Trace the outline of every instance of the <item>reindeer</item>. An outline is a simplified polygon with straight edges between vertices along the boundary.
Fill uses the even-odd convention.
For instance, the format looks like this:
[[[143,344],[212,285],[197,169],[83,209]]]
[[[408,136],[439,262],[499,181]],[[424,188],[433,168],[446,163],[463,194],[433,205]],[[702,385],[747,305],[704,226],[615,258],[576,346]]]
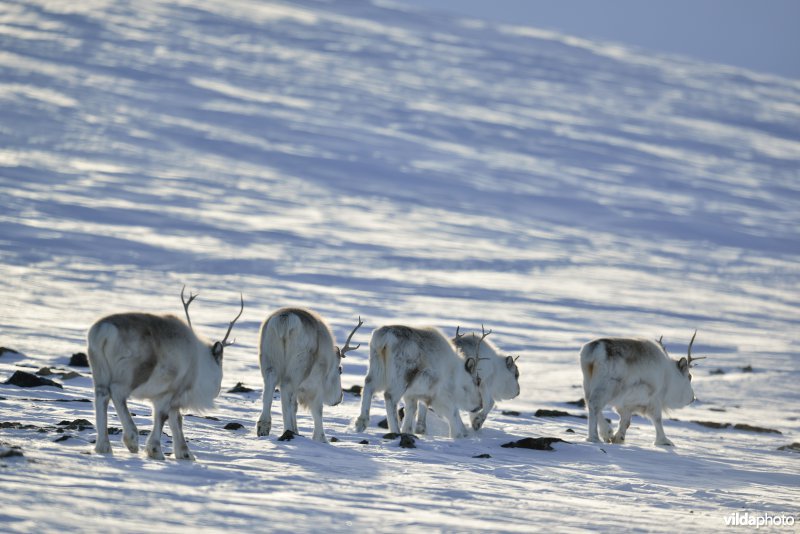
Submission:
[[[670,358],[661,342],[642,339],[616,338],[605,338],[593,340],[582,347],[580,354],[585,399],[588,412],[588,441],[622,443],[634,412],[651,418],[656,430],[655,445],[673,446],[673,444],[665,435],[662,424],[662,411],[684,407],[695,400],[690,373],[692,362],[705,357],[692,357],[691,350],[697,332],[695,330],[688,347],[686,357],[676,361]],[[602,415],[603,408],[610,404],[620,416],[619,428],[613,435],[609,424]]]
[[[455,336],[452,341],[464,359],[474,357],[477,362],[477,373],[480,378],[480,389],[483,407],[479,412],[470,413],[471,427],[476,431],[480,429],[485,421],[488,414],[494,406],[496,401],[512,399],[518,396],[520,392],[519,379],[519,370],[516,364],[517,359],[512,356],[502,356],[497,349],[486,337],[492,333],[491,329],[487,332],[482,325],[482,330],[480,338],[476,333],[466,334],[459,333],[461,327],[457,327]],[[426,431],[426,408],[422,403],[418,408],[416,427],[416,433],[423,435]]]
[[[109,315],[96,321],[88,331],[88,358],[92,370],[95,394],[97,436],[95,451],[100,454],[111,453],[107,424],[108,401],[112,399],[123,428],[123,441],[130,452],[138,453],[138,432],[127,405],[128,398],[148,399],[153,403],[153,429],[146,443],[147,457],[162,460],[161,436],[164,423],[168,420],[173,435],[175,459],[195,460],[183,435],[181,409],[203,410],[211,407],[221,389],[223,349],[234,343],[227,341],[233,327],[243,312],[243,296],[239,314],[232,320],[222,341],[210,342],[200,337],[193,331],[188,308],[197,295],[190,295],[188,302],[184,298],[185,285],[181,293],[187,323],[172,315],[157,315],[133,312]]]
[[[475,358],[467,358],[465,362],[458,356],[455,346],[437,329],[430,327],[384,326],[374,331],[370,343],[369,368],[362,393],[361,413],[355,422],[357,432],[363,432],[368,425],[371,400],[374,393],[383,391],[386,405],[387,418],[390,432],[397,433],[401,431],[398,419],[397,404],[401,398],[405,401],[406,409],[402,432],[410,433],[418,402],[422,401],[448,420],[451,439],[468,435],[459,414],[459,407],[474,413],[481,410],[480,379],[477,375],[477,362]]]
[[[271,429],[271,406],[276,385],[280,388],[284,429],[298,434],[296,415],[298,403],[310,409],[314,423],[313,440],[327,442],[323,428],[322,416],[323,404],[334,406],[342,402],[343,394],[341,384],[342,360],[347,352],[358,349],[361,345],[349,346],[354,333],[363,325],[360,317],[356,326],[347,338],[344,348],[334,346],[333,336],[329,327],[319,315],[310,310],[301,308],[282,308],[271,314],[262,325],[260,335],[259,359],[264,385],[261,414],[257,424],[257,436],[268,436]]]

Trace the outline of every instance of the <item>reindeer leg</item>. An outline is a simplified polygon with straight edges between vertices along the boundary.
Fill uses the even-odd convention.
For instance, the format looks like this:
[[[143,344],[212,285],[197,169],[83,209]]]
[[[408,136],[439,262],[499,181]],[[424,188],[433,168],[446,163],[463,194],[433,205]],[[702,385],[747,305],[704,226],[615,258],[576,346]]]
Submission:
[[[97,435],[95,447],[95,452],[99,454],[111,454],[112,452],[109,439],[107,421],[107,410],[110,398],[110,394],[108,388],[104,387],[95,387],[95,400],[96,422]]]
[[[257,423],[257,436],[266,436],[270,433],[272,424],[271,409],[275,388],[277,381],[277,374],[273,368],[268,367],[263,374],[264,389],[262,396],[262,411]]]
[[[618,408],[618,414],[620,415],[620,419],[619,426],[617,430],[612,439],[612,443],[619,444],[624,443],[626,432],[629,427],[631,421],[632,411],[628,409],[624,408]]]
[[[428,409],[426,404],[422,401],[418,401],[417,409],[418,409],[417,415],[416,426],[415,430],[417,435],[422,435],[426,433],[426,426],[427,413]]]
[[[404,398],[405,404],[405,411],[401,427],[401,432],[407,434],[412,433],[412,428],[416,418],[418,406],[418,402],[416,398]]]
[[[475,412],[470,414],[470,419],[473,430],[477,431],[481,428],[485,421],[489,413],[495,404],[494,400],[490,396],[488,399],[484,398],[483,401],[483,408],[479,412]],[[483,390],[482,393],[483,396]]]
[[[355,428],[356,432],[364,432],[369,423],[369,416],[374,388],[373,381],[371,376],[368,372],[365,382],[364,387],[362,391],[361,410],[359,417],[355,420]]]
[[[387,390],[384,394],[385,404],[387,415],[387,420],[390,433],[400,433],[400,427],[398,419],[398,410],[397,401],[401,396],[401,394],[391,392]]]
[[[328,441],[324,433],[323,424],[323,404],[321,398],[317,398],[311,408],[311,412],[314,424],[314,429],[312,439],[320,442],[327,443]]]
[[[139,437],[137,428],[128,408],[126,397],[117,389],[112,387],[111,395],[118,417],[123,428],[123,442],[131,453],[137,453],[139,447],[138,443]]]
[[[177,408],[174,408],[169,411],[169,423],[172,434],[174,446],[173,447],[173,453],[175,458],[181,460],[187,460],[194,461],[195,459],[189,448],[184,436],[182,426],[183,418],[180,412]]]
[[[284,431],[289,430],[296,434],[299,434],[296,421],[297,402],[295,389],[293,384],[284,384],[281,388],[281,401],[284,427]]]
[[[148,457],[153,459],[162,460],[166,459],[162,451],[161,438],[164,424],[167,420],[169,416],[169,403],[162,400],[153,402],[153,429],[146,443],[146,449]]]
[[[656,430],[656,437],[654,445],[661,446],[673,446],[673,444],[665,435],[663,427],[662,420],[661,407],[659,406],[653,409],[651,413],[651,418]]]

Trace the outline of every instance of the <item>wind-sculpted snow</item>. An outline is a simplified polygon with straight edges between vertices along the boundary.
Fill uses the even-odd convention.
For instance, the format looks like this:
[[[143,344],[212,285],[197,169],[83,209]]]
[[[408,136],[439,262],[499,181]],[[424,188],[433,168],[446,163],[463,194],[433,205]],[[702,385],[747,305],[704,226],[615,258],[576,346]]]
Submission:
[[[524,530],[722,528],[732,512],[796,513],[796,453],[775,450],[798,440],[797,400],[800,263],[800,81],[652,54],[535,29],[448,18],[368,0],[274,2],[197,0],[116,2],[0,1],[0,344],[25,353],[0,355],[0,383],[17,371],[67,365],[68,355],[85,349],[85,330],[100,315],[129,310],[180,314],[179,291],[184,283],[201,293],[195,322],[205,332],[224,330],[240,290],[246,306],[225,356],[223,393],[240,381],[257,391],[221,394],[211,419],[194,418],[185,426],[198,463],[152,462],[126,452],[118,435],[111,435],[113,458],[90,455],[93,430],[55,432],[58,421],[93,418],[92,398],[90,375],[63,381],[64,390],[0,385],[0,421],[21,423],[0,430],[0,448],[22,447],[23,457],[0,458],[1,520],[8,531],[53,530],[301,529]],[[301,411],[298,421],[303,437],[287,443],[255,436],[261,385],[257,354],[258,326],[271,311],[286,305],[309,306],[330,322],[336,338],[343,340],[359,314],[368,330],[387,323],[431,324],[446,332],[491,327],[493,342],[519,358],[521,395],[494,412],[478,435],[453,442],[444,421],[430,416],[428,435],[409,451],[381,438],[377,415],[363,435],[348,426],[358,413],[358,397],[325,411],[330,446],[310,442],[311,418]],[[651,424],[637,418],[625,446],[585,444],[585,419],[533,417],[536,408],[564,409],[581,395],[578,349],[598,336],[662,336],[673,357],[683,353],[694,329],[699,330],[693,353],[710,357],[695,369],[693,387],[700,400],[665,422],[675,450],[654,448]],[[363,345],[344,360],[343,385],[364,384],[368,336],[359,332],[352,341]],[[561,437],[552,452],[505,449],[500,445],[529,436]],[[702,427],[693,420],[776,428],[782,435]],[[148,405],[132,403],[141,429],[151,424]],[[242,422],[244,430],[224,430],[227,422]]]

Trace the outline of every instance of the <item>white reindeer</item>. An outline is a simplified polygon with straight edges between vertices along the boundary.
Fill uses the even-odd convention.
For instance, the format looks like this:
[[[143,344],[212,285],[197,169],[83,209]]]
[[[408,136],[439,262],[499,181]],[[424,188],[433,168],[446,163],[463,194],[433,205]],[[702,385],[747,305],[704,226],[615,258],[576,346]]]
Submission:
[[[389,432],[397,433],[401,431],[398,420],[397,405],[401,398],[405,401],[406,409],[402,432],[410,433],[418,402],[423,402],[448,420],[451,438],[463,437],[468,434],[459,414],[459,408],[472,412],[480,411],[482,407],[476,361],[473,357],[463,360],[459,357],[453,344],[437,329],[430,327],[384,326],[374,331],[370,343],[369,368],[362,393],[361,413],[354,425],[358,432],[364,431],[368,424],[372,394],[383,391],[386,407]]]
[[[280,389],[284,429],[298,434],[296,417],[298,403],[310,409],[314,424],[313,440],[327,442],[323,428],[322,414],[323,404],[334,406],[342,402],[343,394],[341,384],[341,360],[347,352],[359,348],[361,344],[351,347],[349,343],[357,329],[363,324],[360,318],[357,325],[350,333],[343,349],[334,346],[333,336],[329,327],[319,315],[310,310],[301,308],[282,308],[271,314],[262,325],[260,335],[259,359],[264,385],[261,414],[257,424],[257,436],[268,436],[271,429],[271,404],[276,386]]]
[[[634,412],[651,418],[656,430],[655,445],[674,445],[665,435],[662,423],[662,411],[684,407],[692,402],[695,398],[691,383],[690,369],[694,360],[703,359],[691,357],[691,349],[696,335],[695,331],[688,347],[687,356],[677,361],[670,358],[661,342],[642,339],[616,338],[605,338],[593,340],[582,347],[580,354],[585,400],[588,412],[588,441],[622,443]],[[620,417],[618,431],[612,435],[611,427],[601,413],[605,405],[612,405]]]
[[[480,386],[483,408],[479,411],[470,414],[471,426],[476,431],[480,429],[497,401],[512,399],[518,396],[520,392],[519,379],[519,370],[516,364],[516,359],[511,356],[502,356],[496,347],[486,338],[493,330],[486,332],[482,325],[482,335],[458,333],[461,327],[457,327],[456,334],[452,341],[455,345],[464,359],[474,357],[477,361],[477,373],[480,378]],[[418,412],[416,426],[416,433],[423,435],[426,431],[426,421],[427,407],[423,404],[418,406]]]
[[[187,323],[172,315],[157,315],[136,312],[115,314],[104,317],[95,322],[88,331],[88,357],[92,371],[95,393],[97,437],[95,448],[96,453],[111,453],[107,424],[107,405],[112,399],[123,428],[123,442],[131,452],[138,452],[138,432],[127,405],[128,397],[151,400],[153,405],[153,429],[146,443],[147,457],[162,460],[161,436],[164,423],[168,420],[173,435],[175,459],[194,460],[183,434],[181,409],[201,410],[211,407],[221,388],[223,348],[230,345],[227,340],[235,322],[243,313],[243,297],[239,314],[230,323],[224,339],[213,343],[196,335],[192,328],[188,308],[197,295],[191,295],[187,303],[183,287],[181,297],[186,315]]]

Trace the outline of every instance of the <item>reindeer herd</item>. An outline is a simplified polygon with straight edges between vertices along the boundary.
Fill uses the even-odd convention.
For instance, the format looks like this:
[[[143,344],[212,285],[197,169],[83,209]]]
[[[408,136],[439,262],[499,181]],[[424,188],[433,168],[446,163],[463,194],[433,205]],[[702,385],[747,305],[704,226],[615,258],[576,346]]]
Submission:
[[[130,452],[138,452],[138,431],[126,403],[132,397],[153,402],[153,429],[146,442],[147,457],[164,460],[160,441],[165,421],[170,423],[176,459],[194,460],[183,435],[181,410],[210,409],[221,388],[224,348],[232,344],[228,339],[245,306],[241,295],[239,311],[221,341],[210,342],[193,331],[188,308],[198,295],[185,297],[185,288],[180,292],[187,322],[174,316],[132,312],[109,315],[96,321],[87,332],[88,356],[93,374],[97,430],[96,453],[111,453],[107,423],[108,403],[113,402],[123,428],[122,441]],[[469,435],[459,411],[468,411],[472,430],[480,430],[496,401],[510,399],[520,395],[518,366],[514,357],[502,354],[486,337],[492,332],[461,334],[459,327],[451,340],[436,328],[390,325],[373,330],[369,346],[369,366],[363,388],[360,414],[353,425],[358,433],[367,429],[373,395],[383,392],[390,432],[425,434],[427,409],[431,408],[448,422],[451,439]],[[622,443],[633,413],[644,415],[654,421],[657,445],[673,445],[665,436],[661,419],[662,410],[684,407],[694,400],[690,371],[692,360],[693,335],[686,358],[672,360],[660,340],[617,338],[595,339],[582,347],[580,354],[584,393],[588,414],[588,441]],[[342,402],[342,360],[348,352],[360,348],[349,343],[363,323],[360,318],[340,350],[329,327],[322,317],[310,310],[294,307],[276,310],[262,323],[259,339],[259,363],[264,384],[262,410],[257,423],[257,436],[268,436],[272,429],[271,406],[276,387],[280,392],[283,428],[298,434],[296,414],[299,404],[311,411],[314,425],[313,440],[327,442],[323,427],[323,405],[334,406]],[[621,417],[615,434],[601,411],[610,404]],[[405,403],[405,416],[399,421],[398,403]]]

